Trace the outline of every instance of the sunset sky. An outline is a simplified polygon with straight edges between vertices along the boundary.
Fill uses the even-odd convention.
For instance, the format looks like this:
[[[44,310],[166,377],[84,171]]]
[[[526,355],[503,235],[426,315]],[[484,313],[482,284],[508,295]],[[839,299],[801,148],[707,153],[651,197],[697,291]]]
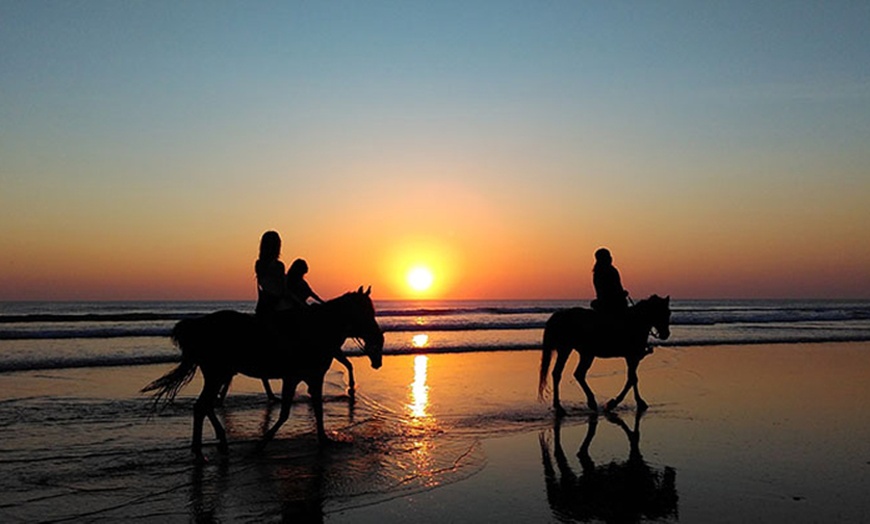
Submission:
[[[280,231],[285,264],[300,256],[310,263],[309,283],[324,298],[370,284],[375,298],[588,298],[593,294],[590,274],[595,248],[608,245],[631,295],[668,294],[678,298],[870,298],[870,2],[666,2],[498,1],[52,2],[3,0],[0,4],[0,300],[133,299],[255,299],[254,261],[262,231]],[[416,291],[405,278],[414,266],[431,270],[432,287]]]

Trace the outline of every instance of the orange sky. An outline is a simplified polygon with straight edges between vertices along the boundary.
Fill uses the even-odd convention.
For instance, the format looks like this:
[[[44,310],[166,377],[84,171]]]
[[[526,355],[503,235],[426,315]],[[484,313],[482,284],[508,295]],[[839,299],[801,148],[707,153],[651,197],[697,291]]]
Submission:
[[[646,213],[616,212],[606,221],[607,212],[591,205],[586,211],[564,208],[565,220],[543,203],[520,206],[525,197],[487,198],[487,189],[475,191],[458,183],[398,184],[392,192],[379,186],[359,194],[359,198],[305,214],[275,212],[268,220],[222,220],[223,209],[185,219],[183,209],[167,209],[165,223],[150,225],[123,217],[101,224],[58,221],[57,229],[28,228],[13,244],[15,256],[0,279],[4,299],[255,299],[253,265],[261,232],[271,227],[283,234],[283,259],[288,266],[294,257],[304,257],[312,268],[307,279],[323,297],[330,297],[361,285],[372,285],[377,298],[585,298],[591,295],[592,252],[603,244],[611,248],[627,289],[636,297],[656,293],[685,297],[867,297],[870,254],[866,243],[852,242],[868,228],[859,201],[851,209],[845,205],[819,225],[795,213],[776,216],[721,218],[717,209],[697,210],[696,205],[664,200]],[[429,293],[413,293],[404,278],[413,265],[428,265],[436,279]],[[171,229],[179,221],[187,227]]]
[[[870,43],[867,6],[837,4],[820,16],[812,8],[687,5],[682,11],[641,4],[627,10],[608,5],[559,4],[546,7],[520,3],[507,10],[485,2],[462,6],[420,4],[400,12],[378,1],[366,5],[264,4],[262,12],[187,9],[180,6],[95,4],[87,15],[73,5],[20,3],[2,8],[0,130],[0,300],[135,299],[255,299],[253,265],[261,232],[275,228],[284,238],[283,260],[304,257],[310,264],[309,282],[324,298],[370,284],[377,298],[588,298],[592,293],[590,272],[595,248],[608,246],[632,295],[667,294],[680,298],[870,298]],[[429,265],[436,277],[429,294],[414,293],[403,279],[413,264]],[[777,26],[776,34],[752,29]]]

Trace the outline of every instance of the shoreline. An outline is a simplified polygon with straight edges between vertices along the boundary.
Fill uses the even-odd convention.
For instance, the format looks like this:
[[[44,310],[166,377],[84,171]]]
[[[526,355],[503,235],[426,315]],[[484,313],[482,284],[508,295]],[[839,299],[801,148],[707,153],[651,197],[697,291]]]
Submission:
[[[577,357],[570,358],[561,396],[569,415],[558,425],[548,405],[535,399],[540,351],[388,356],[381,371],[371,370],[364,359],[354,358],[359,390],[355,404],[349,405],[340,368],[334,367],[328,377],[327,430],[344,443],[336,448],[318,452],[304,387],[288,423],[261,456],[253,453],[263,426],[275,417],[276,407],[265,404],[258,381],[237,379],[221,416],[230,432],[230,456],[217,456],[210,429],[206,430],[208,464],[196,468],[188,453],[192,402],[199,389],[192,383],[168,412],[149,418],[147,401],[137,390],[171,366],[162,364],[116,368],[25,371],[0,374],[1,442],[0,514],[4,521],[82,518],[108,521],[149,515],[176,522],[200,518],[273,521],[302,516],[326,522],[469,522],[507,518],[520,522],[579,520],[608,506],[576,507],[559,501],[589,498],[588,478],[602,479],[605,471],[648,472],[635,478],[645,486],[664,486],[662,506],[632,510],[667,520],[723,522],[736,520],[861,521],[870,517],[870,417],[865,376],[870,367],[870,343],[788,345],[659,348],[640,365],[640,391],[651,408],[637,420],[631,393],[613,417],[589,415],[576,382],[569,378]],[[601,404],[620,389],[625,378],[622,360],[595,360],[588,379]],[[576,456],[593,424],[596,428],[588,450],[593,467]],[[640,462],[632,459],[630,434],[635,430]],[[674,509],[669,502],[667,471],[673,472]],[[566,460],[558,462],[557,441]]]
[[[177,364],[180,360],[180,353],[172,347],[172,343],[167,341],[166,345],[168,354],[121,356],[65,357],[57,361],[43,360],[38,363],[14,361],[10,363],[0,363],[0,375],[15,373],[96,368],[120,368],[146,366],[158,364]],[[673,349],[684,350],[716,348],[763,348],[769,346],[832,346],[856,344],[870,344],[870,338],[847,336],[841,338],[833,337],[822,340],[806,338],[773,339],[760,342],[756,340],[736,341],[682,341],[676,340],[660,341],[654,340],[653,349]],[[452,347],[438,347],[386,348],[383,353],[384,357],[428,355],[515,352],[534,352],[542,349],[531,344],[522,343],[513,345],[501,345],[496,349],[472,346]],[[351,358],[363,358],[362,351],[354,347],[344,348],[345,355]],[[89,338],[75,340],[107,342],[114,338]],[[159,339],[164,342],[166,337],[141,337],[145,339]],[[18,341],[12,339],[6,340],[0,339],[0,342]],[[120,337],[129,340],[131,337]],[[71,339],[57,339],[63,341]]]

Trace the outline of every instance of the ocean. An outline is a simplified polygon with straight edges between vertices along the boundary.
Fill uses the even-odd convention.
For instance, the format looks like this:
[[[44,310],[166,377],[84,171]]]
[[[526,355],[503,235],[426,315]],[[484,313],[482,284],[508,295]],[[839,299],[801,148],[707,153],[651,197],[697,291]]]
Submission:
[[[254,303],[246,301],[186,301],[179,302],[0,302],[0,372],[63,368],[140,365],[176,361],[180,355],[167,337],[178,320],[225,309],[252,312]],[[870,300],[672,300],[672,337],[667,341],[652,341],[656,346],[701,346],[870,341]],[[548,317],[559,308],[589,306],[587,301],[549,300],[490,300],[482,301],[376,301],[377,318],[385,334],[385,354],[460,353],[534,349],[540,347],[543,327]],[[351,341],[344,348],[351,355],[360,351]]]
[[[870,357],[870,301],[672,301],[672,336],[640,368],[640,388],[651,407],[642,420],[630,395],[616,412],[601,416],[589,412],[577,381],[563,380],[561,390],[568,417],[554,420],[548,399],[537,399],[540,339],[545,321],[557,309],[587,304],[581,301],[376,301],[378,321],[386,333],[384,366],[374,371],[364,357],[354,359],[357,393],[349,396],[345,368],[335,363],[325,377],[325,427],[337,444],[322,449],[316,442],[310,397],[300,385],[290,418],[272,442],[260,450],[262,434],[278,417],[279,404],[267,402],[260,381],[239,376],[218,415],[229,434],[229,455],[219,455],[210,427],[204,431],[206,463],[194,463],[189,452],[193,406],[202,384],[198,376],[166,409],[154,413],[152,399],[138,390],[170,369],[180,355],[167,336],[177,320],[224,309],[252,312],[253,302],[130,302],[0,303],[0,522],[122,521],[167,522],[498,522],[589,521],[598,509],[574,503],[589,500],[587,476],[636,475],[615,481],[630,502],[600,503],[603,522],[614,506],[639,513],[625,521],[637,521],[652,508],[660,521],[823,520],[835,514],[843,521],[867,521],[868,416],[865,374]],[[590,369],[589,382],[602,403],[623,388],[626,367],[620,359],[600,359]],[[591,453],[598,467],[591,469],[574,455],[599,427]],[[650,485],[666,495],[664,507],[645,508]],[[628,452],[633,441],[644,456]]]

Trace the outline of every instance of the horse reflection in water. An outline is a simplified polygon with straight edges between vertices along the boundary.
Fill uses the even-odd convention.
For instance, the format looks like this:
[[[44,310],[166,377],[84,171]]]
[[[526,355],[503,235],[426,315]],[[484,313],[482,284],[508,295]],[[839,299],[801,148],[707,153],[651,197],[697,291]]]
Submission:
[[[675,481],[676,472],[672,467],[654,468],[645,462],[639,448],[640,433],[639,428],[641,413],[636,414],[634,430],[630,429],[616,414],[607,413],[607,420],[622,429],[629,441],[630,449],[628,460],[621,462],[613,461],[603,465],[596,465],[588,452],[597,429],[598,414],[589,415],[586,435],[577,454],[581,467],[579,476],[572,468],[562,448],[560,420],[555,421],[552,454],[544,431],[540,436],[540,441],[548,501],[555,515],[581,521],[599,520],[606,522],[637,522],[643,520],[678,519],[678,497]]]

